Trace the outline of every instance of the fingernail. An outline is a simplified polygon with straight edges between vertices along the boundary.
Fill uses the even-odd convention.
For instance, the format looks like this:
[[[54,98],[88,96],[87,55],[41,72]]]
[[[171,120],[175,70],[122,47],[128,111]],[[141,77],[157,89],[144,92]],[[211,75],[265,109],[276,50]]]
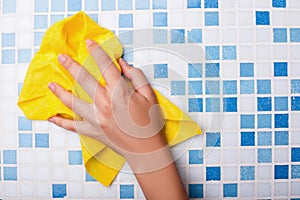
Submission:
[[[92,45],[93,43],[94,42],[90,39],[87,39],[86,42],[86,46],[88,47]]]
[[[54,121],[53,117],[51,117],[47,119],[47,121],[51,122],[55,122]]]
[[[58,57],[59,62],[62,63],[66,62],[67,58],[65,55],[61,54],[59,54]]]
[[[120,58],[119,61],[121,65],[126,66],[130,66],[128,64],[124,59]]]
[[[53,83],[49,83],[48,86],[48,88],[52,91],[56,90],[55,89],[55,85]]]

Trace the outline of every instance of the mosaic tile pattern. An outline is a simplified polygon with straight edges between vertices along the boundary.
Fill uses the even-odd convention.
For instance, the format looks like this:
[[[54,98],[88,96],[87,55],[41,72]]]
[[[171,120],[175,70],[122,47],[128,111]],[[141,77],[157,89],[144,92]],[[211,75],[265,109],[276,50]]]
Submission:
[[[78,137],[46,122],[28,120],[17,107],[16,103],[28,65],[39,46],[44,33],[48,27],[56,22],[81,10],[87,12],[96,22],[112,30],[117,34],[124,46],[124,57],[131,63],[142,68],[151,82],[169,98],[185,111],[203,127],[206,133],[173,148],[174,155],[181,154],[176,161],[179,171],[190,198],[197,199],[300,199],[300,53],[300,4],[298,0],[260,0],[253,1],[221,0],[25,0],[2,0],[0,7],[0,101],[0,199],[144,199],[142,192],[134,176],[130,173],[121,172],[111,187],[107,188],[96,182],[84,169]],[[153,51],[133,51],[141,41],[153,45],[167,45],[179,49],[183,47],[200,47],[199,56],[190,60],[185,60],[169,52]],[[140,28],[150,30],[141,38]]]

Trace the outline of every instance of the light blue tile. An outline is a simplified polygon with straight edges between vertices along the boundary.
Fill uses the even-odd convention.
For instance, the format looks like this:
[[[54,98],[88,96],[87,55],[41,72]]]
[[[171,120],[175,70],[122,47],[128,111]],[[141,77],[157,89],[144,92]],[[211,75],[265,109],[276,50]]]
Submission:
[[[166,12],[157,12],[153,13],[153,26],[156,27],[164,27],[168,26],[168,16]]]
[[[185,95],[185,81],[171,81],[171,95]]]
[[[290,41],[293,42],[300,42],[300,28],[290,28]]]
[[[154,78],[168,78],[168,65],[166,64],[154,64]]]
[[[220,64],[218,63],[206,63],[205,66],[205,77],[208,78],[216,77],[220,77]]]
[[[68,11],[80,11],[82,6],[82,4],[81,0],[68,0]]]
[[[220,132],[207,132],[206,135],[206,147],[221,147],[221,137]]]
[[[291,165],[291,178],[294,179],[300,179],[300,165]]]
[[[300,79],[293,79],[295,80],[291,80],[291,93],[295,94],[296,93],[300,93]]]
[[[168,43],[168,31],[163,29],[154,29],[153,32],[153,40],[154,44],[164,44]]]
[[[219,60],[220,58],[220,51],[219,46],[205,46],[206,60]]]
[[[30,63],[31,59],[31,49],[19,49],[18,52],[18,63]]]
[[[120,199],[133,199],[134,197],[134,186],[133,184],[129,184],[127,185],[120,185]]]
[[[118,0],[118,9],[121,10],[132,10],[132,0]]]
[[[2,12],[3,14],[16,13],[16,0],[3,0],[2,7],[3,5],[2,10]]]
[[[96,0],[85,0],[85,10],[88,11],[98,11],[98,6],[99,8],[98,2],[100,1]]]
[[[15,45],[15,33],[2,33],[2,47],[14,47]]]
[[[123,52],[124,50],[123,57],[127,62],[133,62],[134,55],[133,54],[133,49],[129,47],[123,47]]]
[[[203,150],[190,150],[188,151],[189,153],[189,164],[203,164]]]
[[[236,57],[236,46],[223,46],[222,49],[222,59],[225,60],[234,60],[238,59]]]
[[[255,167],[253,166],[241,166],[240,169],[240,179],[243,180],[255,180]]]
[[[240,94],[254,94],[254,80],[241,80],[240,83]]]
[[[287,28],[273,28],[273,42],[278,43],[283,42],[287,42]]]
[[[264,128],[272,128],[272,115],[270,114],[258,114],[257,119],[257,124],[259,125],[257,125],[259,129]]]
[[[22,148],[31,148],[32,146],[32,134],[24,134],[20,133],[19,136],[19,147]]]
[[[289,132],[287,131],[275,131],[275,145],[288,145],[289,143]]]
[[[4,176],[4,180],[7,181],[17,181],[17,167],[3,167]]]
[[[82,165],[83,161],[82,163],[82,152],[79,150],[69,150],[68,153],[68,164],[71,165]]]
[[[235,97],[225,97],[227,98],[223,98],[223,111],[226,112],[235,112],[239,111],[237,109],[237,98]]]
[[[242,114],[240,117],[240,127],[243,129],[254,129],[255,127],[255,118],[254,114]]]
[[[149,0],[135,0],[135,9],[138,10],[148,10],[150,8],[150,4]]]
[[[116,0],[102,0],[101,3],[101,7],[102,11],[112,11],[116,10]]]
[[[166,9],[167,7],[167,0],[152,0],[152,8],[155,9]]]
[[[3,164],[17,164],[17,154],[16,150],[3,150]]]
[[[206,112],[220,112],[220,99],[218,98],[206,98]]]
[[[235,80],[227,80],[223,81],[223,94],[237,94],[237,81]]]
[[[202,29],[192,29],[188,31],[188,42],[191,43],[202,43]]]
[[[2,49],[2,64],[14,64],[15,62],[15,50],[7,49]]]
[[[252,63],[240,63],[240,76],[243,77],[254,77],[254,64]]]
[[[28,118],[22,117],[18,117],[18,130],[21,131],[31,131],[32,129],[32,121],[27,119]]]
[[[209,94],[220,94],[220,81],[206,81],[205,84],[206,92],[204,93]]]
[[[39,46],[41,44],[43,36],[44,36],[44,32],[34,32],[34,44],[35,46]]]
[[[269,11],[256,11],[256,25],[270,25],[270,15]]]
[[[88,16],[92,19],[97,23],[98,23],[98,14],[88,14]]]
[[[34,9],[35,7],[35,12],[47,12],[48,10],[48,0],[35,0]]]
[[[47,15],[35,15],[34,18],[34,29],[46,29],[48,26],[48,20]]]
[[[63,197],[67,196],[67,188],[66,184],[52,184],[52,198],[65,198]]]
[[[85,178],[86,182],[97,182],[97,180],[93,178],[93,177],[88,174],[88,172],[86,172],[86,180]]]
[[[288,109],[288,97],[274,97],[275,105],[275,111],[287,111]]]
[[[188,81],[188,94],[191,95],[201,95],[203,94],[202,89],[202,81]]]
[[[132,28],[133,26],[133,15],[131,14],[119,14],[119,28]]]
[[[268,148],[264,148],[266,149],[258,149],[258,163],[271,163],[272,161],[272,149]]]
[[[65,11],[65,0],[51,0],[51,11],[54,12],[61,12]]]
[[[189,106],[188,111],[191,112],[203,112],[203,99],[201,98],[189,98],[188,101],[188,108]]]
[[[20,96],[20,93],[23,86],[23,83],[18,83],[18,96]]]
[[[187,8],[201,8],[201,1],[199,0],[187,0]]]
[[[202,63],[189,63],[188,66],[188,78],[201,78],[202,76]]]
[[[60,20],[64,19],[64,15],[51,15],[51,17],[50,22],[52,26],[55,22],[61,21]]]
[[[217,12],[205,12],[205,26],[218,26],[219,24],[219,13]]]
[[[35,136],[35,147],[38,148],[49,148],[49,134],[47,133],[36,133]]]
[[[257,94],[271,94],[271,80],[257,80]]]
[[[118,37],[123,45],[126,44],[133,44],[133,31],[131,30],[127,31],[129,30],[123,31],[125,30],[120,30],[119,33]]]
[[[185,43],[185,30],[183,29],[171,29],[171,43]]]
[[[272,132],[270,131],[259,131],[258,134],[258,146],[271,146],[272,144]]]

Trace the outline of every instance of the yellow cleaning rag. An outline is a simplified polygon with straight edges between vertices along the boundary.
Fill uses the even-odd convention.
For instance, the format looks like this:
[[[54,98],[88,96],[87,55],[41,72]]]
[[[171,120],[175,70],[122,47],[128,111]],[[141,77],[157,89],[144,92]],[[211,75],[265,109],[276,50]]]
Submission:
[[[74,80],[64,67],[59,64],[57,58],[59,54],[66,54],[73,58],[90,72],[95,78],[100,77],[100,70],[87,51],[85,43],[86,39],[91,39],[97,42],[109,55],[120,71],[120,67],[116,60],[122,56],[122,46],[114,33],[100,26],[89,17],[82,11],[70,17],[56,23],[46,31],[39,49],[29,66],[19,98],[18,105],[22,110],[27,118],[34,120],[46,120],[51,117],[57,115],[72,119],[81,119],[64,105],[59,100],[47,87],[50,82],[56,81],[67,90],[87,101],[91,103],[91,100],[85,92]],[[105,186],[109,186],[112,182],[125,162],[124,158],[102,143],[91,138],[80,135],[83,159],[86,169],[90,175]],[[165,120],[165,132],[168,143],[171,146],[183,141],[197,134],[201,133],[199,126],[189,117],[177,107],[155,90],[158,101],[162,108]],[[99,79],[100,83],[104,85],[104,79]]]

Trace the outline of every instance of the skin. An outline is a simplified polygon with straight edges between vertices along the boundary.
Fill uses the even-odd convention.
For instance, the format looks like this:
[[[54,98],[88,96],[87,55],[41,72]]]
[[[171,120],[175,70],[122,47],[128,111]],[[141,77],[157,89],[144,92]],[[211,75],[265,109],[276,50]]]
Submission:
[[[86,44],[89,52],[96,62],[106,82],[105,86],[100,85],[98,81],[94,78],[82,67],[71,58],[66,55],[59,55],[58,59],[62,66],[64,66],[74,78],[86,91],[93,101],[93,103],[88,103],[78,98],[71,93],[67,91],[58,84],[53,82],[49,84],[49,89],[68,107],[85,120],[78,121],[66,119],[59,116],[55,116],[47,120],[65,129],[91,137],[104,143],[126,158],[132,169],[147,199],[163,200],[167,199],[180,200],[188,199],[186,192],[183,186],[171,153],[169,148],[163,135],[163,118],[159,108],[156,97],[144,74],[140,69],[129,66],[125,60],[121,59],[119,61],[123,75],[122,76],[105,51],[95,42],[91,40],[87,40]],[[133,87],[130,87],[127,80],[131,82]]]

